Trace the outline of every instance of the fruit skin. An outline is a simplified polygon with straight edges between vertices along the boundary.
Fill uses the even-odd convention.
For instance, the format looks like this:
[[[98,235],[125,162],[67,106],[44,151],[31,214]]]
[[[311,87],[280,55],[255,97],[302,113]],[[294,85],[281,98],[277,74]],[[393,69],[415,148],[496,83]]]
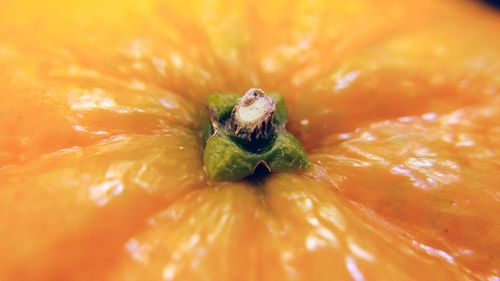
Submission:
[[[498,12],[485,9],[473,1],[442,0],[262,1],[121,0],[27,1],[3,0],[0,9],[0,251],[0,280],[72,281],[217,280],[399,280],[496,280],[500,274],[499,165],[500,145],[500,45]],[[210,92],[242,91],[255,86],[284,93],[290,114],[287,128],[304,143],[314,169],[303,174],[277,173],[257,185],[247,181],[209,183],[203,170],[200,116],[206,113],[206,97]]]
[[[232,110],[237,102],[238,98],[238,95],[230,93],[216,93],[208,96],[207,101],[209,111],[211,115],[214,115],[218,122],[222,122],[229,118]]]
[[[251,149],[241,140],[233,136],[229,130],[228,124],[231,113],[238,100],[237,96],[233,94],[213,94],[208,97],[208,109],[212,120],[204,126],[203,137],[205,141],[204,160],[205,169],[209,177],[213,180],[238,180],[252,175],[259,164],[263,165],[271,172],[282,172],[296,169],[301,170],[305,169],[310,166],[304,148],[294,136],[286,131],[284,127],[286,123],[288,114],[284,99],[279,93],[272,93],[270,95],[276,103],[276,110],[273,116],[272,123],[276,131],[271,138],[264,146],[257,149]]]

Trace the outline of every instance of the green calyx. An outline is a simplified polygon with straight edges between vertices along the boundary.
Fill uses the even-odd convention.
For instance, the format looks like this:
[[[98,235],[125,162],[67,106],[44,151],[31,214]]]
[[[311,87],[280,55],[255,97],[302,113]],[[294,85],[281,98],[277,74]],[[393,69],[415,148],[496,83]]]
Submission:
[[[282,96],[277,93],[266,94],[260,89],[251,89],[241,98],[234,94],[213,94],[208,97],[208,107],[211,119],[204,128],[203,136],[205,141],[204,162],[208,176],[213,180],[238,180],[249,176],[253,174],[258,165],[262,165],[270,172],[279,172],[298,169],[303,169],[309,166],[306,153],[298,140],[284,129],[287,118],[287,110]]]

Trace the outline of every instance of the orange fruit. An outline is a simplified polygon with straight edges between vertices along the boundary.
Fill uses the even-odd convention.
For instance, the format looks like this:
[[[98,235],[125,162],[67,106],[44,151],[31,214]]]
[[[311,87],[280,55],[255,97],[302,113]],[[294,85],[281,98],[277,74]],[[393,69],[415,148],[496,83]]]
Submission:
[[[0,262],[0,280],[498,280],[500,276],[500,160],[500,42],[498,13],[474,2],[462,1],[158,1],[152,0],[22,1],[4,0],[0,12]],[[284,94],[290,114],[288,127],[303,143],[314,167],[306,172],[271,174],[262,181],[209,182],[203,173],[201,127],[205,114],[205,97],[212,92],[229,91],[242,93],[253,86]]]

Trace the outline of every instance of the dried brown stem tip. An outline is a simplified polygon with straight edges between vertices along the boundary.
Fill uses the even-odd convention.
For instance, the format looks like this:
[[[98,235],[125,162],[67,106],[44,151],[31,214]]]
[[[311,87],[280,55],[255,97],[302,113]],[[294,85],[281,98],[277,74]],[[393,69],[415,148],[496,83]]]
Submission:
[[[230,122],[230,130],[233,136],[248,142],[257,143],[268,140],[274,135],[275,131],[272,121],[273,115],[276,109],[276,103],[272,97],[266,95],[263,90],[252,88],[246,92],[244,96],[239,99],[237,104],[233,109]]]

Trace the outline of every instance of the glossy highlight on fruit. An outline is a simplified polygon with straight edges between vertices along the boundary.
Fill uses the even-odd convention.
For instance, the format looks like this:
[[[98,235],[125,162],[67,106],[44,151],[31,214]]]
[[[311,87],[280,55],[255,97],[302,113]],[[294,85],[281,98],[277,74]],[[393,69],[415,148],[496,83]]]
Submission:
[[[139,0],[60,0],[32,1],[2,0],[0,12],[0,280],[73,281],[234,280],[497,280],[500,276],[500,95],[500,14],[476,1],[458,0],[243,1]],[[204,131],[207,118],[206,104],[210,93],[243,93],[252,87],[282,93],[288,112],[286,129],[303,144],[312,168],[305,171],[273,173],[257,181],[211,182],[203,170]]]

